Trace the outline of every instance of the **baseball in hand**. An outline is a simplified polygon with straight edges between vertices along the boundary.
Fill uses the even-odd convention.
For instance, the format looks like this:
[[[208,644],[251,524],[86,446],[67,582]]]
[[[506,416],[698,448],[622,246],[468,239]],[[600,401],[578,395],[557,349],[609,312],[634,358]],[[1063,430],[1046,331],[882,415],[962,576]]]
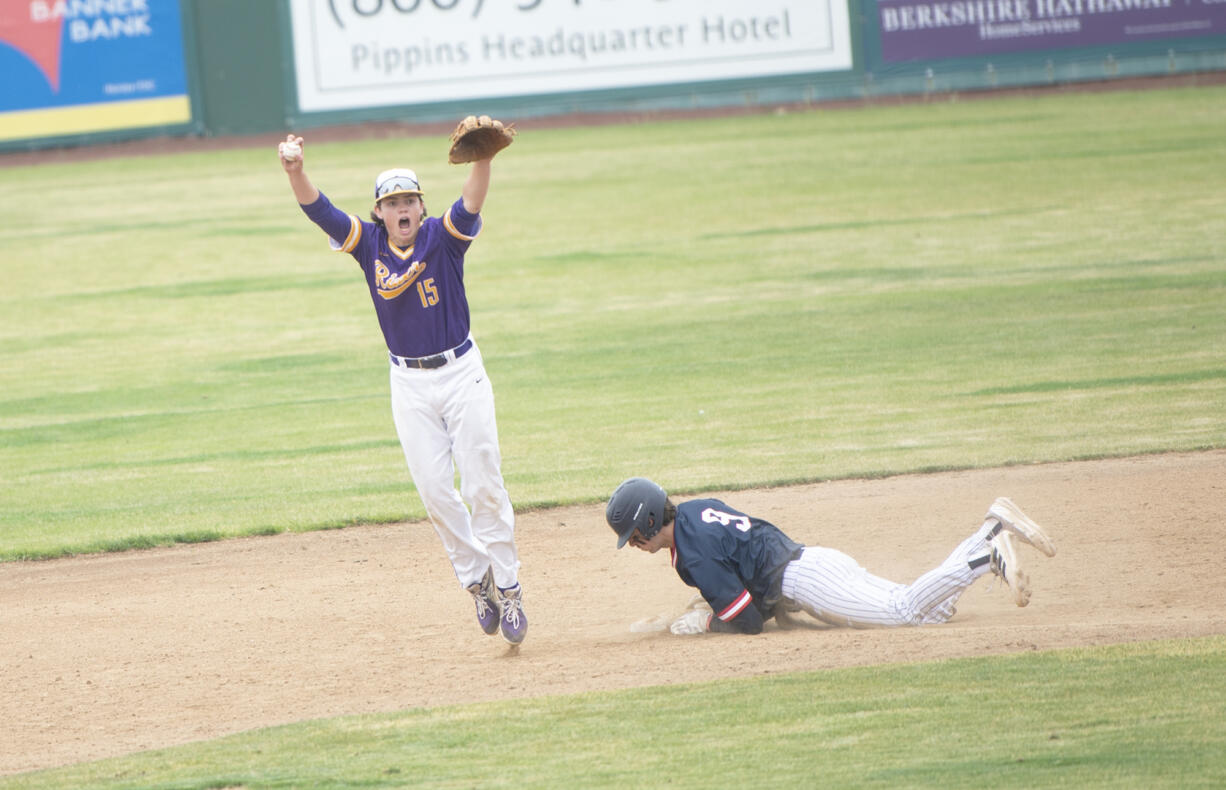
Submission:
[[[301,146],[296,143],[290,142],[282,142],[279,147],[281,157],[287,161],[295,161],[301,158],[302,152]]]

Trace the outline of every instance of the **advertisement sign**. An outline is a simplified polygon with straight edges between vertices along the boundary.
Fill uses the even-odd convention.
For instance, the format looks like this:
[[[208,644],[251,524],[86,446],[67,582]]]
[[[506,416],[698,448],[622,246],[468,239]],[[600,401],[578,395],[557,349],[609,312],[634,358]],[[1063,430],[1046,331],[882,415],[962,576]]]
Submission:
[[[988,55],[999,53],[1115,44],[1226,33],[1226,0],[955,0],[924,2],[913,0],[878,0],[877,11],[882,57],[888,62]]]
[[[0,141],[190,122],[191,116],[185,68],[179,0],[0,0]]]
[[[562,92],[851,69],[852,63],[847,0],[290,0],[299,110],[317,111]]]

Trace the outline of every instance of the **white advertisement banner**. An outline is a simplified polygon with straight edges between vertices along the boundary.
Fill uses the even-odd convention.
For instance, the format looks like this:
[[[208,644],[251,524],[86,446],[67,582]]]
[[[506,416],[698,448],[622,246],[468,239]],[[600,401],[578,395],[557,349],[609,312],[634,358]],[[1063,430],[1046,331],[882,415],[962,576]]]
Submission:
[[[851,69],[852,61],[847,0],[290,0],[299,110],[305,112],[642,86]]]

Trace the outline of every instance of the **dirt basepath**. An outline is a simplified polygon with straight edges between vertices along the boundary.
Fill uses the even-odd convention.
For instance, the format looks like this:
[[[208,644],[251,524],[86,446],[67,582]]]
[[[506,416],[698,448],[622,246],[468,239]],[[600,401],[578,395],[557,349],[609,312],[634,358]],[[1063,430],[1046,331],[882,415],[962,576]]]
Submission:
[[[1019,611],[1002,589],[981,581],[963,597],[954,621],[932,628],[866,631],[819,627],[777,630],[753,638],[718,635],[686,638],[629,632],[631,621],[684,607],[690,596],[662,557],[615,550],[599,504],[522,514],[517,524],[531,632],[518,653],[482,634],[429,525],[417,523],[281,536],[49,562],[0,564],[0,664],[5,682],[0,701],[0,775],[64,765],[317,717],[847,666],[1226,633],[1226,592],[1217,563],[1226,553],[1226,450],[812,485],[720,495],[731,504],[777,523],[799,541],[839,547],[879,574],[906,582],[937,563],[975,526],[994,497],[1006,493],[1052,533],[1060,552],[1050,561],[1029,550],[1035,598]]]

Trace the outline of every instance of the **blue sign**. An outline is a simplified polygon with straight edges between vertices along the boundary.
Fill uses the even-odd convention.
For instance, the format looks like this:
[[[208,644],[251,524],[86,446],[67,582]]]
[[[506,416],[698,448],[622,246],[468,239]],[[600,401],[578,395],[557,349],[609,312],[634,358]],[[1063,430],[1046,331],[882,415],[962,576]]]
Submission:
[[[190,113],[179,0],[0,0],[0,109],[0,139],[14,136],[5,121],[30,129],[30,112],[83,107],[154,100],[151,115],[134,114],[127,126],[146,126],[150,117],[157,123],[190,121]],[[90,131],[87,113],[55,113],[45,116],[51,125],[43,134]],[[103,112],[98,116],[100,128],[115,128],[114,112]],[[20,120],[8,115],[21,112]]]

